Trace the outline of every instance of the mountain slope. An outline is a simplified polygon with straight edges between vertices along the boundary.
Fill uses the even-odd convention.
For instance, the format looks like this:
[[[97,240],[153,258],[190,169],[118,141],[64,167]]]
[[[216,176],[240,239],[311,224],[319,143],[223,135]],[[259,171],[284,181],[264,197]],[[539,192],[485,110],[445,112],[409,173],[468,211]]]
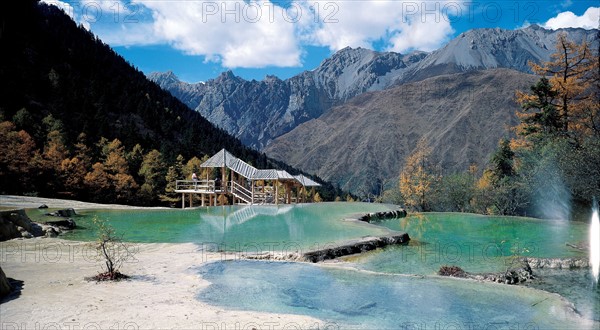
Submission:
[[[549,60],[558,34],[566,32],[571,40],[594,40],[596,32],[592,30],[574,29],[548,30],[533,25],[519,30],[485,29],[470,30],[458,36],[441,49],[430,53],[417,52],[406,55],[390,52],[377,52],[360,48],[356,49],[346,48],[334,54],[313,71],[307,71],[284,81],[271,76],[262,81],[247,81],[227,72],[214,79],[201,84],[186,84],[174,79],[172,73],[148,75],[151,79],[201,113],[214,124],[241,139],[243,143],[261,151],[275,138],[291,130],[303,122],[318,117],[329,109],[365,92],[382,90],[394,85],[421,80],[439,75],[494,68],[508,68],[529,73],[528,61],[538,62]]]
[[[248,155],[253,159],[267,158],[249,150],[221,129],[215,128],[211,123],[160,88],[131,66],[100,40],[83,28],[78,26],[63,12],[56,7],[29,0],[20,17],[7,16],[2,18],[2,31],[0,41],[3,51],[3,60],[0,64],[0,76],[10,83],[3,88],[0,104],[4,117],[10,120],[19,109],[26,109],[32,117],[29,124],[41,122],[44,117],[51,115],[62,122],[67,144],[74,144],[80,132],[85,132],[90,141],[97,141],[102,137],[110,139],[118,138],[129,148],[138,142],[146,149],[154,148],[163,151],[165,155],[173,157],[180,153],[186,156],[208,154],[215,152],[226,145],[234,152]]]
[[[422,61],[413,66],[401,79],[401,81],[416,81],[441,74],[455,73],[481,69],[508,68],[530,73],[529,61],[536,63],[550,60],[550,55],[556,50],[555,46],[559,34],[567,34],[569,39],[579,43],[585,40],[591,43],[596,42],[597,30],[573,29],[547,30],[536,25],[532,25],[526,28],[515,30],[505,30],[497,28],[491,29],[480,29],[470,30],[459,35],[442,48],[431,53]]]
[[[152,73],[148,77],[199,112],[210,121],[238,138],[247,145],[260,150],[266,146],[272,139],[287,132],[303,122],[319,116],[332,106],[342,103],[355,96],[368,91],[384,89],[393,83],[397,76],[415,62],[420,60],[427,54],[419,52],[407,55],[393,53],[377,52],[365,49],[357,49],[345,48],[327,59],[314,71],[307,71],[289,79],[283,80],[270,75],[261,81],[247,81],[234,75],[230,71],[222,73],[219,77],[200,84],[188,84],[180,82],[174,82],[172,73]]]
[[[515,90],[528,88],[537,78],[531,75],[507,69],[494,69],[433,77],[419,82],[410,83],[377,92],[365,93],[340,106],[334,108],[319,118],[306,122],[290,132],[274,140],[264,151],[270,156],[316,174],[357,194],[379,192],[381,184],[396,182],[404,160],[411,152],[420,138],[426,138],[432,147],[435,161],[444,171],[465,170],[470,164],[485,165],[489,155],[495,149],[500,138],[512,134],[506,129],[516,123],[515,111],[518,106],[514,101]]]
[[[192,104],[197,104],[201,101],[201,96],[204,91],[204,83],[191,84],[180,81],[172,71],[161,73],[152,73],[148,75],[148,79],[155,82],[160,82],[160,87],[165,90],[170,92],[175,97],[192,109],[196,106],[189,106]]]
[[[54,163],[59,167],[64,159],[70,160],[81,141],[88,150],[84,157],[90,159],[89,169],[82,165],[78,169],[81,178],[97,169],[90,168],[94,162],[103,162],[101,138],[121,140],[124,151],[130,152],[136,144],[140,144],[143,154],[155,149],[159,150],[165,165],[172,165],[179,153],[186,159],[211,155],[224,148],[259,168],[281,168],[296,174],[298,171],[247,147],[223,130],[218,128],[147,78],[86,29],[79,27],[63,12],[54,6],[29,0],[19,1],[15,13],[0,12],[0,43],[3,59],[0,63],[0,76],[5,83],[0,92],[0,122],[11,121],[2,128],[12,134],[13,121],[16,132],[22,130],[32,136],[31,155],[25,150],[1,150],[0,179],[0,192],[33,192],[46,196],[54,196],[57,192],[48,182],[57,178],[50,165],[41,169],[53,175],[41,175],[39,162]],[[5,171],[15,161],[9,157],[13,153],[27,154],[28,169]],[[133,161],[119,163],[119,169],[138,178],[142,154],[136,166],[132,166]],[[50,154],[38,155],[35,150],[47,153],[50,139],[49,132],[59,132],[52,137],[58,146],[55,159],[50,159]],[[20,188],[13,183],[29,176],[31,184]],[[164,186],[156,186],[152,192],[154,198],[164,191]],[[80,133],[84,133],[85,141],[79,139]],[[18,170],[20,175],[11,175]],[[324,184],[326,190],[332,188]]]

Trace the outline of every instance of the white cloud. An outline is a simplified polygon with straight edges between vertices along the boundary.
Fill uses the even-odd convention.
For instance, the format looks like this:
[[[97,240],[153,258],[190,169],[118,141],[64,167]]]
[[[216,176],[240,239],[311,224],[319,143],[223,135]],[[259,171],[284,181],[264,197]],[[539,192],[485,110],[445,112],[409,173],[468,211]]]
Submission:
[[[153,11],[154,23],[154,33],[159,37],[166,40],[176,48],[188,54],[203,55],[210,61],[220,61],[224,67],[264,67],[270,65],[286,67],[300,65],[301,49],[295,34],[296,25],[286,21],[284,9],[266,1],[177,1],[173,2],[159,1],[141,2]]]
[[[125,46],[159,44],[167,44],[187,54],[204,56],[207,61],[213,61],[230,68],[242,67],[255,68],[270,66],[289,67],[302,65],[303,46],[315,45],[327,47],[334,51],[347,47],[381,48],[401,52],[413,49],[430,50],[437,48],[447,41],[453,32],[449,21],[444,12],[444,4],[451,3],[454,7],[459,1],[446,1],[356,0],[293,0],[287,3],[269,0],[76,0],[66,3],[59,0],[44,0],[55,2],[71,11],[73,19],[88,26],[104,41],[112,46]]]
[[[445,1],[425,2],[387,0],[369,1],[334,1],[324,0],[311,3],[313,7],[318,6],[319,10],[319,23],[309,37],[318,45],[327,46],[333,50],[338,50],[347,46],[373,48],[374,43],[382,43],[386,45],[388,50],[403,52],[413,49],[430,50],[437,48],[447,41],[453,32],[448,18],[445,14],[448,10]],[[460,5],[460,2],[452,2],[452,7]]]
[[[150,45],[166,42],[154,33],[154,23],[152,20],[152,12],[142,5],[122,0],[80,0],[78,4],[81,20],[90,25],[94,33],[98,35],[102,41],[112,46]]]
[[[439,48],[443,44],[445,43],[454,32],[450,24],[447,20],[444,20],[434,26],[425,23],[421,21],[416,21],[404,27],[390,39],[390,45],[387,50],[389,50],[402,53],[414,49],[425,51],[432,51]]]
[[[573,12],[569,11],[559,13],[558,15],[550,19],[542,25],[546,28],[552,29],[567,28],[580,28],[591,29],[598,28],[600,23],[599,19],[600,17],[600,7],[590,7],[580,16],[575,15]]]

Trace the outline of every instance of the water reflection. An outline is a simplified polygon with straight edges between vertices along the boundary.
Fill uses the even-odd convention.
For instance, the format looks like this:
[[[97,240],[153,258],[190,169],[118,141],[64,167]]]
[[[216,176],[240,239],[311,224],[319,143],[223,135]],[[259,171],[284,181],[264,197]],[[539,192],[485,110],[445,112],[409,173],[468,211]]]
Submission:
[[[377,236],[389,234],[389,229],[356,222],[350,222],[343,220],[356,214],[391,210],[394,206],[379,204],[355,203],[319,203],[276,206],[242,206],[210,207],[181,210],[99,210],[81,211],[82,216],[77,219],[78,225],[89,229],[73,231],[64,237],[68,239],[88,241],[96,239],[91,220],[95,216],[106,219],[125,240],[133,242],[166,242],[173,243],[188,242],[216,246],[222,250],[237,250],[247,248],[253,250],[282,250],[299,249],[306,250],[325,245],[360,238],[364,236]]]

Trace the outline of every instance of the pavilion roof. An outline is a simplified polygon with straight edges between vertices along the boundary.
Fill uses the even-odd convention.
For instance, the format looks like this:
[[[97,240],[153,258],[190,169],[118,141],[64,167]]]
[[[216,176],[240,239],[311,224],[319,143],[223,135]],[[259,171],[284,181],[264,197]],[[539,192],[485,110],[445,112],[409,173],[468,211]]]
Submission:
[[[255,180],[295,180],[305,186],[319,186],[321,185],[303,175],[293,176],[287,172],[282,170],[268,169],[257,169],[249,164],[236,157],[225,149],[223,149],[200,165],[202,168],[219,168],[226,167],[248,179]]]
[[[294,178],[304,186],[307,187],[313,187],[320,186],[320,184],[305,176],[301,174],[299,175],[294,176]]]

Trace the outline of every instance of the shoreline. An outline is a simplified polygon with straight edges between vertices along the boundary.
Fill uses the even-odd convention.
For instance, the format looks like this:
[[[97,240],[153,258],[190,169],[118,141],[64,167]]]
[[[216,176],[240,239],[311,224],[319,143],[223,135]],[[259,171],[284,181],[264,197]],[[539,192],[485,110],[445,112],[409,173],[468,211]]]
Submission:
[[[199,292],[211,284],[194,271],[204,264],[229,258],[228,253],[203,251],[195,243],[127,243],[135,249],[135,262],[126,262],[120,270],[131,279],[114,282],[97,282],[84,279],[101,272],[101,263],[92,258],[96,252],[90,246],[90,242],[73,241],[60,238],[39,237],[30,239],[16,239],[0,242],[0,261],[7,278],[19,282],[20,290],[4,298],[0,304],[0,328],[31,329],[148,329],[163,328],[198,329],[297,329],[340,328],[315,318],[303,315],[231,310],[207,304],[197,299]],[[0,195],[0,208],[35,209],[44,204],[51,208],[72,208],[76,210],[99,209],[171,209],[166,207],[142,207],[114,204],[102,204],[60,199],[7,195]]]
[[[26,196],[12,195],[0,195],[0,207],[11,208],[37,209],[42,204],[46,205],[50,208],[56,208],[60,209],[67,208],[72,208],[76,210],[95,209],[172,209],[167,207],[156,207],[134,206],[119,204],[105,204],[79,201],[75,200]]]
[[[0,260],[7,277],[22,282],[21,290],[4,299],[0,306],[0,328],[29,329],[63,328],[78,329],[95,328],[109,329],[192,328],[220,329],[283,328],[297,324],[301,329],[324,325],[323,321],[308,316],[234,310],[230,310],[202,302],[196,298],[199,292],[211,284],[194,271],[201,265],[223,259],[223,254],[201,251],[194,243],[142,243],[130,245],[137,251],[129,261],[124,264],[121,271],[133,278],[116,282],[97,282],[84,279],[101,272],[101,264],[93,258],[95,251],[87,242],[68,241],[58,238],[36,238],[32,239],[18,239],[0,242]]]
[[[14,298],[10,296],[0,304],[0,327],[10,329],[92,329],[142,329],[159,328],[198,329],[293,329],[324,328],[339,329],[339,325],[304,315],[235,310],[208,304],[197,299],[198,294],[212,283],[196,272],[202,265],[223,260],[238,260],[235,255],[204,251],[194,243],[133,243],[134,258],[123,265],[122,272],[132,278],[116,282],[98,282],[85,279],[100,272],[100,263],[94,260],[89,242],[69,241],[58,238],[36,238],[31,239],[16,239],[0,243],[0,261],[7,277],[23,282],[22,288]],[[533,290],[559,297],[562,316],[590,328],[596,323],[579,315],[572,302],[559,294],[526,286],[510,286],[512,290],[522,291]],[[389,274],[362,270],[344,262],[307,263],[318,267],[344,269],[384,276],[394,276],[436,279],[442,281],[475,281],[471,279],[427,275]],[[485,285],[506,286],[502,284],[474,280]],[[288,260],[268,262],[294,262]]]
[[[242,329],[319,328],[336,325],[305,315],[233,310],[207,304],[197,299],[198,293],[212,283],[202,278],[195,270],[207,263],[239,257],[227,253],[202,250],[196,243],[128,243],[137,251],[134,262],[127,262],[122,268],[123,273],[133,278],[118,282],[95,282],[84,279],[101,272],[100,263],[89,257],[95,253],[89,246],[90,242],[71,241],[60,238],[16,239],[0,243],[0,262],[7,277],[23,282],[18,298],[3,300],[0,306],[0,328],[32,329],[59,328],[81,329],[90,328],[132,329],[161,328]],[[101,204],[21,196],[0,196],[0,205],[22,208],[37,208],[41,202],[53,208],[98,209],[157,209],[152,207],[137,207],[113,204]],[[338,260],[318,262],[318,267],[338,267],[359,270]],[[565,311],[569,317],[579,321],[590,321],[578,315],[573,315],[567,307]],[[561,295],[544,290],[529,288],[560,296],[566,302],[572,302]],[[386,274],[406,276],[431,277],[423,275]],[[432,276],[452,280],[475,280]],[[294,262],[294,260],[281,260],[285,262]]]

